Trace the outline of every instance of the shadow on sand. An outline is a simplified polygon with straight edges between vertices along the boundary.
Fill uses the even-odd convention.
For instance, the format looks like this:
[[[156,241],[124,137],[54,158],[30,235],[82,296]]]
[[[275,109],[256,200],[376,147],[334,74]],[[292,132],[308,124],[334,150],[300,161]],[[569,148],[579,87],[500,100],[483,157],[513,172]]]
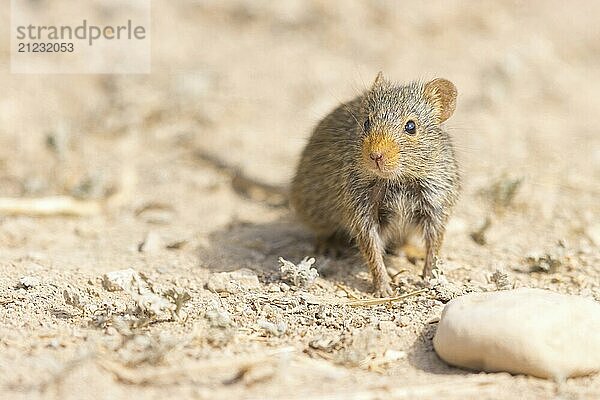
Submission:
[[[314,238],[310,232],[289,217],[272,222],[259,224],[240,222],[234,222],[225,227],[210,234],[208,246],[200,249],[199,254],[200,265],[214,272],[232,271],[241,268],[247,268],[253,270],[264,283],[279,281],[279,265],[278,258],[282,257],[292,262],[297,263],[305,257],[315,257],[316,261],[315,266],[319,271],[320,277],[349,286],[369,294],[371,290],[371,282],[366,269],[356,249],[352,247],[339,258],[333,258],[315,254]]]

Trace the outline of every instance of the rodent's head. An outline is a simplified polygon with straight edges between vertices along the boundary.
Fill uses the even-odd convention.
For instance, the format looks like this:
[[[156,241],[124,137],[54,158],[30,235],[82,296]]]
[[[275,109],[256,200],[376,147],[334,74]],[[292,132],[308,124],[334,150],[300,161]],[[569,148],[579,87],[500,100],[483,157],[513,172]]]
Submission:
[[[438,78],[426,83],[414,82],[404,86],[398,86],[387,81],[380,72],[364,98],[361,113],[362,120],[358,119],[358,129],[361,140],[361,161],[369,172],[379,177],[389,179],[416,179],[426,176],[438,163],[442,157],[447,157],[448,138],[440,128],[440,124],[447,120],[454,112],[457,94],[454,84],[447,80]]]

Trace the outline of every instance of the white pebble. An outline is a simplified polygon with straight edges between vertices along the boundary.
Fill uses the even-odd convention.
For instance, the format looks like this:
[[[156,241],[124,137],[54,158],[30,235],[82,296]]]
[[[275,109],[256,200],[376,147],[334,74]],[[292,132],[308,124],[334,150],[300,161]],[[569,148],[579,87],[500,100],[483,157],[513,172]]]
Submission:
[[[40,284],[40,280],[36,277],[30,276],[24,276],[19,279],[20,286],[23,288],[27,289],[32,288],[39,285]]]
[[[520,289],[481,293],[471,293],[453,300],[446,305],[433,342],[436,352],[442,359],[450,364],[470,369],[494,372],[501,371],[554,379],[560,381],[568,377],[581,376],[600,371],[600,304],[592,300],[578,296],[563,295],[540,289],[520,288]]]

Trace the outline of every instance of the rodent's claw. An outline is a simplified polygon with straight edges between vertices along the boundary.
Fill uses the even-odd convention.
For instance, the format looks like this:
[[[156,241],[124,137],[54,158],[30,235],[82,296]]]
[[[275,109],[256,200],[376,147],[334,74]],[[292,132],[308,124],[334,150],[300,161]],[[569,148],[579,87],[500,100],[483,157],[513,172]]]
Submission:
[[[383,281],[377,282],[375,283],[375,287],[374,296],[377,297],[389,297],[393,296],[395,292],[394,291],[391,287],[389,282],[384,280]]]
[[[432,273],[433,269],[431,266],[432,265],[425,264],[423,270],[421,274],[421,278],[424,280],[428,279],[428,278],[432,277]]]
[[[423,270],[421,276],[424,280],[432,277],[433,275],[433,271],[439,268],[438,262],[439,260],[437,256],[433,256],[431,257],[427,257],[425,261]]]

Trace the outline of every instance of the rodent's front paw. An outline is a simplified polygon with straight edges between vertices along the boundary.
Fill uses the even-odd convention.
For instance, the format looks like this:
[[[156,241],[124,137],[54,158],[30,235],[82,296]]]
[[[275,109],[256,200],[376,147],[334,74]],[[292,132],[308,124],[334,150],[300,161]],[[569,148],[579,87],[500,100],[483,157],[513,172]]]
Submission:
[[[390,280],[382,280],[374,283],[374,290],[375,288],[374,295],[376,297],[390,297],[394,295],[394,291],[391,287],[389,281]]]
[[[436,256],[434,256],[430,258],[426,258],[422,274],[422,279],[427,279],[433,277],[434,273],[434,271],[439,269],[440,263],[440,259]]]

